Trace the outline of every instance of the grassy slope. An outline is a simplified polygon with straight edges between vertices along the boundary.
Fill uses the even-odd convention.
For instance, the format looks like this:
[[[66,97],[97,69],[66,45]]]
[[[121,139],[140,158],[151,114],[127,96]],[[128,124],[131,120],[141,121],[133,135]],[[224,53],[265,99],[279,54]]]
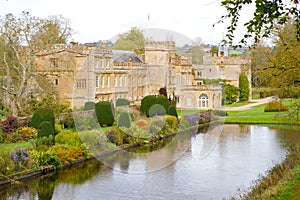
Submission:
[[[12,151],[16,151],[17,149],[24,148],[31,148],[33,147],[31,143],[29,142],[21,142],[19,143],[14,143],[4,144],[0,144],[0,152]]]

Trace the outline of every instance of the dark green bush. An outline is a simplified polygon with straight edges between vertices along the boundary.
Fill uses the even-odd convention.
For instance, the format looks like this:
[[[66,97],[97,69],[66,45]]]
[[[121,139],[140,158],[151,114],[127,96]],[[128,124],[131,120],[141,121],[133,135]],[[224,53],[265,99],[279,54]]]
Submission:
[[[269,102],[264,109],[264,112],[275,112],[288,111],[288,107],[283,104],[281,103],[283,102],[277,101],[271,101],[273,102]]]
[[[94,110],[95,108],[95,103],[93,102],[86,102],[84,106],[84,111],[90,110]]]
[[[224,88],[225,96],[225,103],[227,104],[231,104],[237,102],[238,95],[239,89],[232,85],[228,84],[226,84]]]
[[[152,95],[147,95],[149,96],[146,96],[142,99],[141,104],[141,105],[140,109],[143,114],[147,116],[149,116],[149,111],[151,107],[152,106],[156,104],[157,104],[157,100],[156,96]]]
[[[74,119],[72,114],[70,114],[65,118],[60,121],[60,122],[63,126],[63,128],[67,128],[70,129],[75,128],[75,124]]]
[[[159,115],[166,115],[167,113],[167,112],[164,107],[160,104],[155,104],[153,105],[152,105],[149,111],[149,116],[151,117]]]
[[[157,99],[157,104],[159,104],[163,106],[165,110],[161,113],[158,114],[161,115],[166,114],[170,105],[170,103],[167,97],[165,96],[158,96]]]
[[[119,127],[123,127],[130,128],[131,124],[130,123],[130,117],[128,112],[121,112],[118,120],[118,125]]]
[[[38,128],[38,133],[37,137],[40,138],[45,137],[49,137],[51,134],[53,138],[54,136],[54,132],[53,125],[48,121],[44,121],[41,123],[40,124]]]
[[[51,125],[53,131],[55,131],[55,116],[53,110],[51,108],[43,107],[39,107],[41,108],[37,108],[37,109],[34,113],[30,123],[29,125],[34,128],[39,129],[41,123],[45,121],[48,121]]]
[[[167,114],[172,116],[176,116],[174,117],[178,118],[178,114],[175,106],[169,106]]]
[[[241,73],[239,76],[239,82],[240,98],[239,96],[240,101],[248,101],[249,99],[250,92],[249,83],[247,76],[245,73]]]
[[[123,106],[129,106],[130,105],[130,101],[126,99],[122,98],[118,98],[120,99],[117,99],[116,103],[116,107]]]
[[[107,101],[102,101],[104,102],[99,102],[95,104],[95,110],[97,119],[100,125],[101,126],[105,125],[110,126],[112,126],[115,120],[114,119],[114,108],[112,103]]]

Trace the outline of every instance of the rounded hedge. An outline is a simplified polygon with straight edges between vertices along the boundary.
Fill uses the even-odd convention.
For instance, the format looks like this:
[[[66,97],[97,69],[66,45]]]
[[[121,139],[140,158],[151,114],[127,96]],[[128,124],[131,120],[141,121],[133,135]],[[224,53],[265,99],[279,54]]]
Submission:
[[[41,122],[38,128],[38,133],[37,137],[40,138],[47,137],[47,139],[50,135],[54,136],[54,130],[52,124],[48,121],[44,121],[42,122]]]
[[[281,103],[283,102],[277,101],[271,101],[273,102],[269,102],[266,106],[265,105],[264,112],[281,112],[288,111],[288,107],[283,104]]]
[[[156,96],[152,95],[148,95],[144,97],[141,102],[141,106],[140,109],[143,114],[147,116],[149,116],[149,111],[152,106],[156,104],[157,104],[157,100]]]
[[[95,104],[95,111],[98,122],[100,125],[101,126],[105,125],[110,126],[112,126],[115,121],[114,116],[114,107],[112,103],[107,101],[102,101],[104,102],[99,102]]]
[[[34,128],[39,129],[41,123],[45,121],[48,121],[52,126],[52,128],[55,132],[55,117],[54,113],[52,109],[47,107],[40,107],[38,108],[37,108],[33,115],[30,124],[29,122],[29,126],[34,127]]]
[[[123,127],[130,128],[131,124],[130,123],[130,117],[128,112],[121,112],[118,120],[118,125],[119,127]]]
[[[130,105],[130,101],[124,98],[120,98],[118,99],[117,99],[116,103],[116,107],[123,106],[129,106]]]
[[[84,106],[84,111],[90,110],[94,110],[95,108],[95,102],[86,102]]]

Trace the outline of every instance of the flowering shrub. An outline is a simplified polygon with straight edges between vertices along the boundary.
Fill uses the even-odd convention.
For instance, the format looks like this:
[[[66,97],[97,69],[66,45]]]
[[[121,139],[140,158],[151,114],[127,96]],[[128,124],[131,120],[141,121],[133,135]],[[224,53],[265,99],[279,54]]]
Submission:
[[[29,152],[31,158],[33,163],[32,164],[32,168],[34,169],[38,168],[42,166],[52,166],[57,167],[61,166],[61,163],[56,153],[50,149],[44,152],[42,151],[39,151],[33,150]]]
[[[196,125],[204,123],[210,122],[213,118],[212,114],[209,112],[200,112],[202,113],[198,113],[187,115],[183,115],[183,118],[189,122],[189,124],[193,126]]]
[[[12,152],[10,155],[12,159],[15,164],[16,168],[16,170],[18,170],[22,169],[22,167],[26,166],[30,158],[29,154],[28,153],[28,149],[26,148],[22,148],[16,151],[17,152]]]
[[[83,158],[87,156],[87,152],[83,145],[79,146],[72,146],[64,144],[62,145],[56,145],[52,147],[51,148],[49,151],[53,152],[59,159],[62,164],[66,164],[74,161],[77,159]]]
[[[13,133],[13,131],[18,125],[17,118],[12,116],[8,116],[6,120],[2,121],[0,121],[0,127],[5,134],[9,134]]]
[[[35,139],[37,137],[37,133],[38,133],[37,129],[33,128],[34,127],[30,127],[24,126],[26,127],[21,127],[16,130],[15,133],[21,135],[22,139],[26,141],[30,139]]]

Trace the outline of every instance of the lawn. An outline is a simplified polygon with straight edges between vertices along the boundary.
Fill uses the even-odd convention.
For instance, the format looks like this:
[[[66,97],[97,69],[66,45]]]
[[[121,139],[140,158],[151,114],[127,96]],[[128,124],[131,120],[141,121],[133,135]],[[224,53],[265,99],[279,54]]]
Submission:
[[[246,105],[253,103],[255,102],[237,102],[239,103],[235,103],[227,105],[225,106],[227,107],[238,107]]]
[[[17,149],[24,148],[33,148],[32,144],[29,142],[19,142],[21,143],[16,143],[0,144],[0,154],[1,152],[5,152],[16,151]]]
[[[264,112],[264,108],[267,104],[263,104],[261,105],[252,107],[252,108],[248,110],[238,111],[228,111],[228,115],[225,120],[225,122],[229,122],[234,123],[234,122],[239,123],[262,123],[283,124],[293,124],[293,123],[288,117],[288,112]],[[283,102],[285,105],[289,105],[290,103],[289,101],[285,101]]]

